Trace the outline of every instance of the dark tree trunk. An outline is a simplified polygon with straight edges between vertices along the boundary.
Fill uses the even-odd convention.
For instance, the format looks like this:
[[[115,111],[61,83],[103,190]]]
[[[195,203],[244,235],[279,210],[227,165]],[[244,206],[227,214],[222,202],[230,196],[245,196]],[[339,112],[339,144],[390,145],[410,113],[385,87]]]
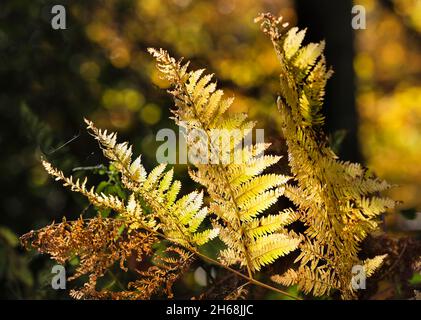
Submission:
[[[308,28],[306,41],[317,42],[324,39],[326,40],[326,54],[327,64],[333,67],[335,72],[333,76],[328,82],[326,94],[325,109],[327,131],[331,133],[342,129],[346,130],[346,135],[345,139],[341,145],[340,152],[341,157],[346,160],[357,161],[361,160],[357,134],[358,124],[358,117],[355,106],[355,82],[353,66],[354,48],[353,46],[354,38],[353,30],[351,26],[352,14],[352,0],[295,0],[298,19],[298,24],[300,28]]]

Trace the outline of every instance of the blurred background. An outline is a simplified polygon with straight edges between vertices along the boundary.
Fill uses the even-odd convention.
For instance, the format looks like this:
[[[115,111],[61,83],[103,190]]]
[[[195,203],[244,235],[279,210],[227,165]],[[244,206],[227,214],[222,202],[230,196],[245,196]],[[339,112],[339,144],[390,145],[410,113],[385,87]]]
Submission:
[[[39,158],[44,155],[66,173],[78,175],[81,168],[96,167],[102,160],[100,151],[84,129],[83,117],[94,120],[98,126],[120,132],[120,137],[133,143],[137,152],[142,153],[145,166],[149,169],[155,165],[156,133],[161,128],[176,128],[169,118],[172,102],[165,93],[166,83],[161,80],[151,58],[146,51],[147,46],[167,48],[176,58],[182,57],[191,60],[194,68],[206,67],[209,72],[214,73],[227,94],[236,96],[234,110],[248,112],[251,119],[258,120],[258,128],[265,128],[266,139],[273,142],[273,152],[284,153],[285,148],[281,139],[275,101],[278,85],[278,63],[270,42],[252,21],[258,13],[268,11],[281,16],[290,24],[308,28],[307,41],[327,40],[326,56],[335,73],[328,85],[325,112],[327,116],[326,129],[337,144],[341,159],[362,162],[376,174],[398,186],[389,192],[392,198],[403,201],[399,209],[386,216],[385,230],[392,233],[419,235],[421,200],[421,0],[311,0],[213,0],[76,0],[68,1],[52,0],[2,0],[0,6],[0,235],[0,298],[61,298],[67,296],[50,288],[52,261],[31,252],[26,252],[19,247],[18,237],[24,233],[44,226],[65,216],[70,220],[79,216],[88,207],[85,200],[63,188],[48,177],[40,164]],[[66,9],[66,30],[53,30],[51,7],[61,3]],[[352,30],[352,5],[363,5],[366,13],[366,29]],[[187,181],[186,166],[176,166],[177,178]],[[103,178],[97,169],[98,183]]]

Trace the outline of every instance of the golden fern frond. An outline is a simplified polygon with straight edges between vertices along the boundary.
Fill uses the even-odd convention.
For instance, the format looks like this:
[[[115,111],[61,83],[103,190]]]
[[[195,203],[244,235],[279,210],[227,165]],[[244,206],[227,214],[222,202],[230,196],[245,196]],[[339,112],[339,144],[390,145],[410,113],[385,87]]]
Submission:
[[[324,268],[316,268],[313,263],[313,266],[304,265],[297,270],[289,269],[281,275],[275,275],[271,276],[271,280],[277,283],[282,285],[287,286],[297,285],[298,289],[303,292],[307,294],[311,293],[317,296],[329,294],[332,288],[339,286],[335,278],[335,274]]]
[[[156,228],[156,215],[152,213],[147,215],[142,209],[141,205],[137,202],[134,194],[131,194],[126,205],[123,200],[113,195],[107,195],[103,193],[99,194],[95,192],[95,187],[87,188],[88,179],[86,177],[82,180],[73,178],[72,176],[66,177],[63,172],[57,169],[50,163],[44,159],[42,159],[42,164],[49,175],[55,178],[56,181],[61,181],[65,187],[69,187],[72,191],[77,192],[83,195],[95,206],[99,208],[104,208],[113,210],[123,218],[126,218],[130,228],[146,228],[151,229]]]
[[[91,121],[85,120],[91,133],[99,142],[103,150],[104,155],[111,160],[113,164],[122,173],[122,181],[125,186],[139,196],[150,206],[161,222],[161,227],[164,233],[171,239],[183,245],[201,245],[216,237],[219,232],[217,228],[200,232],[196,231],[208,214],[206,206],[202,208],[203,198],[203,192],[193,192],[177,200],[177,196],[182,184],[178,181],[173,181],[173,170],[165,171],[167,164],[160,164],[147,174],[140,161],[140,157],[136,158],[132,163],[132,147],[127,143],[123,143],[117,144],[117,135],[114,133],[110,134],[95,127]]]
[[[286,286],[290,286],[294,285],[298,282],[299,276],[298,278],[298,274],[295,270],[291,269],[289,269],[281,275],[278,274],[271,276],[271,280],[281,285]]]
[[[125,206],[123,202],[117,197],[112,195],[98,194],[94,191],[96,187],[91,187],[88,191],[87,186],[88,179],[86,178],[83,180],[77,179],[75,180],[72,176],[66,177],[63,172],[57,169],[50,163],[43,158],[41,161],[45,169],[48,174],[55,178],[56,181],[62,181],[64,187],[69,187],[72,191],[80,193],[86,197],[93,205],[100,207],[104,207],[112,209],[118,212],[122,212],[125,210]]]
[[[385,259],[388,255],[386,254],[382,255],[375,256],[374,258],[364,260],[363,264],[366,276],[369,277],[370,277],[382,266]]]
[[[300,264],[297,274],[311,280],[302,282],[300,286],[305,292],[311,292],[316,295],[323,294],[331,289],[339,289],[345,299],[356,296],[350,285],[352,276],[351,268],[359,263],[358,255],[360,243],[371,232],[378,228],[378,216],[387,209],[394,207],[396,201],[378,197],[378,192],[390,187],[387,183],[370,175],[363,167],[358,164],[340,161],[330,147],[321,125],[325,122],[321,112],[327,80],[331,77],[332,71],[328,68],[323,54],[324,42],[301,45],[306,31],[295,28],[287,30],[281,19],[268,14],[261,14],[256,20],[261,23],[263,32],[270,37],[280,62],[280,95],[278,99],[278,108],[282,118],[282,131],[288,146],[289,161],[295,185],[287,185],[285,195],[297,206],[300,213],[300,219],[307,227],[299,258]],[[287,279],[292,279],[292,271]],[[328,284],[324,288],[321,283]]]
[[[92,122],[86,120],[89,129],[94,137],[99,141],[104,154],[121,174],[124,186],[132,192],[127,203],[115,196],[95,193],[93,186],[89,191],[86,187],[87,182],[86,178],[82,181],[67,177],[60,171],[54,168],[47,161],[43,160],[43,164],[48,173],[61,181],[72,190],[80,193],[87,197],[90,202],[96,206],[109,208],[117,212],[121,217],[126,219],[130,229],[143,228],[153,228],[161,231],[171,240],[182,245],[190,247],[203,244],[217,236],[219,229],[214,229],[196,232],[207,215],[207,208],[202,206],[204,193],[195,191],[177,200],[177,196],[181,186],[179,181],[173,182],[173,170],[165,172],[166,164],[160,164],[148,174],[141,163],[139,155],[132,163],[132,147],[127,143],[117,143],[117,135],[96,128]],[[150,209],[148,215],[143,211],[139,199],[143,200]]]
[[[260,270],[262,266],[271,263],[277,258],[295,250],[298,244],[298,240],[285,233],[278,233],[289,220],[280,213],[278,218],[265,218],[261,216],[283,193],[284,185],[289,178],[278,174],[261,175],[262,171],[278,162],[281,157],[261,155],[270,145],[262,143],[242,147],[241,141],[249,134],[256,124],[248,120],[246,114],[228,114],[227,110],[233,102],[233,98],[224,98],[222,90],[217,89],[216,83],[212,81],[213,75],[203,75],[205,70],[188,71],[188,65],[174,59],[164,50],[148,49],[157,61],[157,65],[164,78],[170,82],[173,88],[170,92],[174,99],[175,107],[172,111],[175,116],[176,123],[190,130],[195,129],[204,134],[205,141],[198,141],[187,136],[187,144],[206,160],[195,164],[197,170],[188,170],[192,179],[206,187],[211,198],[210,211],[218,217],[214,224],[220,229],[220,237],[228,248],[220,252],[220,260],[227,265],[238,263],[247,268],[250,277],[253,272]]]

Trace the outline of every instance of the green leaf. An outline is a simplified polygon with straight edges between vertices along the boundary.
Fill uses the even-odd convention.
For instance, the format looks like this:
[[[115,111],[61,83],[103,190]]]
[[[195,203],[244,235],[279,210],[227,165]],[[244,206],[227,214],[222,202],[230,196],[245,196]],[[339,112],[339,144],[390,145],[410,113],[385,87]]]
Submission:
[[[110,183],[106,181],[103,181],[99,183],[96,189],[96,193],[100,194],[100,193],[104,192],[105,194],[104,190],[106,190],[110,185]]]
[[[410,280],[409,278],[409,284],[413,285],[414,286],[421,284],[421,273],[417,272],[415,273],[414,273],[412,277],[411,278]]]
[[[13,247],[13,248],[18,246],[19,244],[19,239],[15,233],[13,231],[6,227],[2,226],[1,228],[0,226],[0,237],[4,239],[9,246]]]

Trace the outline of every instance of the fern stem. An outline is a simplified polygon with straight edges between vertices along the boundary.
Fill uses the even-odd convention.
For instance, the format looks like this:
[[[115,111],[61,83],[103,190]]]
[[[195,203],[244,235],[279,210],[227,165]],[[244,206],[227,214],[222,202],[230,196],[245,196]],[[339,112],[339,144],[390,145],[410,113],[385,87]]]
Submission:
[[[272,291],[282,294],[291,298],[295,300],[302,300],[302,299],[282,290],[259,281],[254,278],[248,276],[230,267],[223,264],[218,261],[203,254],[194,249],[193,249],[192,253],[193,252],[197,255],[206,260],[209,262],[216,264],[221,267],[231,272],[244,279],[253,284]]]

